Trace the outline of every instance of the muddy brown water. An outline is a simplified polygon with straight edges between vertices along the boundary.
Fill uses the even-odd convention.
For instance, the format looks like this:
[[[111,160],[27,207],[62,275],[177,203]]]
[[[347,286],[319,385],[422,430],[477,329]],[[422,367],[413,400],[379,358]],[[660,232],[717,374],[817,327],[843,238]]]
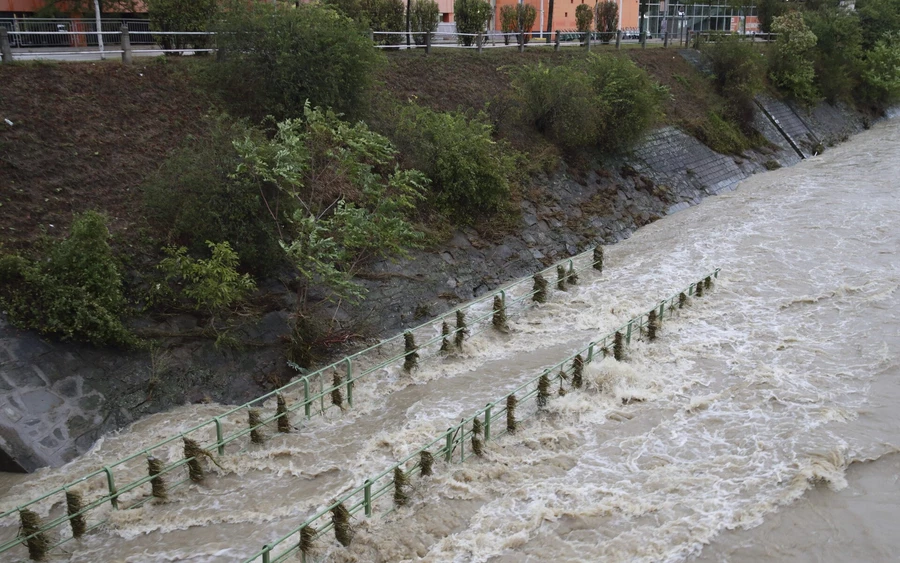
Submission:
[[[317,555],[333,561],[760,561],[890,561],[900,546],[891,523],[900,518],[899,456],[900,404],[900,121],[894,119],[799,165],[750,178],[733,191],[640,229],[630,240],[608,248],[604,274],[586,273],[580,285],[553,295],[552,302],[511,319],[511,335],[480,334],[460,353],[444,359],[427,353],[411,376],[393,367],[380,370],[355,390],[357,408],[312,419],[290,435],[271,435],[264,445],[241,444],[203,484],[176,488],[169,502],[114,512],[102,506],[90,518],[110,517],[109,524],[55,552],[53,561],[238,561],[292,529],[336,496],[436,436],[451,424],[716,267],[723,271],[714,291],[664,323],[657,343],[635,342],[625,363],[603,360],[587,367],[588,390],[553,398],[548,413],[522,426],[519,434],[489,443],[485,457],[454,466],[438,463],[432,479],[414,478],[410,506],[370,520],[354,519],[354,543],[346,550],[323,538],[317,542]],[[218,405],[193,405],[150,417],[100,441],[90,453],[62,468],[0,481],[0,512],[222,411]],[[14,536],[17,522],[0,521],[0,540]],[[103,494],[104,481],[82,484],[86,496]],[[39,510],[45,516],[59,512],[59,504],[44,503]],[[180,444],[157,454],[178,460]],[[122,499],[126,506],[148,493],[139,490]],[[232,417],[225,430],[239,429],[244,419]],[[142,464],[126,470],[140,477]]]

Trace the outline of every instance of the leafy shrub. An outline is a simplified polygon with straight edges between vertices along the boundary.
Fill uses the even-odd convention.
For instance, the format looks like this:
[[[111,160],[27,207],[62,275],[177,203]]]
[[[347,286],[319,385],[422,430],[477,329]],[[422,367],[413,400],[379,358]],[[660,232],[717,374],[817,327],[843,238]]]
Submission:
[[[597,147],[608,152],[616,152],[627,148],[637,141],[660,115],[662,102],[668,91],[651,80],[647,73],[626,58],[596,55],[563,66],[551,67],[540,65],[518,69],[513,78],[514,95],[520,103],[522,119],[567,148]]]
[[[500,15],[501,31],[504,35],[504,41],[507,46],[510,42],[510,34],[517,31],[518,24],[517,11],[515,6],[511,5],[505,5],[500,8]]]
[[[814,55],[814,65],[817,85],[827,101],[831,103],[841,100],[850,100],[859,78],[860,59],[862,55],[861,42],[861,31],[858,14],[842,8],[832,7],[823,7],[817,10],[805,13],[804,20],[817,39]]]
[[[314,284],[329,288],[340,298],[357,299],[362,298],[362,289],[353,283],[352,276],[368,258],[404,253],[406,248],[416,246],[422,236],[407,219],[427,186],[426,176],[415,170],[401,170],[396,165],[396,150],[386,138],[369,130],[363,122],[352,124],[341,120],[336,113],[306,106],[303,118],[278,122],[271,140],[249,135],[235,145],[242,159],[235,175],[254,185],[263,185],[282,194],[293,205],[286,205],[278,219],[286,223],[281,233],[281,246],[305,282],[298,303],[302,307],[305,302],[306,288]]]
[[[239,274],[237,268],[239,261],[238,255],[232,250],[228,242],[214,243],[206,241],[211,253],[210,259],[196,259],[188,256],[186,247],[168,247],[163,250],[166,256],[158,266],[165,276],[165,284],[175,283],[178,290],[174,292],[191,300],[195,309],[199,311],[204,311],[213,316],[242,301],[256,288],[255,281],[247,274]]]
[[[818,94],[815,85],[815,73],[813,61],[813,53],[817,40],[816,35],[807,27],[800,12],[791,12],[775,18],[772,25],[774,33],[778,34],[770,60],[769,75],[775,85],[802,103],[811,104],[817,100]]]
[[[863,47],[870,49],[884,37],[885,33],[900,33],[900,0],[857,0],[855,8],[860,20]]]
[[[885,33],[882,39],[876,42],[872,49],[866,53],[862,73],[862,79],[865,85],[864,99],[880,109],[900,101],[900,47],[900,31]]]
[[[218,8],[218,0],[147,0],[146,6],[149,13],[151,30],[167,32],[197,32],[204,31],[217,12]],[[156,41],[165,49],[178,49],[190,47],[199,48],[207,48],[210,37],[202,35],[160,35],[155,37]]]
[[[598,32],[608,35],[602,35],[601,38],[604,43],[610,43],[613,34],[617,31],[618,23],[618,4],[612,0],[608,0],[597,3],[596,28]]]
[[[433,0],[414,0],[411,5],[410,18],[412,32],[417,33],[412,37],[417,45],[423,45],[426,41],[426,37],[424,33],[429,32],[433,33],[437,31],[440,18],[440,11],[437,3]]]
[[[227,242],[240,258],[242,268],[261,275],[271,273],[283,257],[278,241],[277,223],[271,213],[291,204],[280,192],[268,186],[251,182],[234,175],[241,161],[233,142],[257,134],[245,124],[224,117],[208,121],[206,134],[196,138],[189,137],[184,146],[173,152],[143,187],[148,214],[153,222],[168,233],[168,239],[180,246],[186,246],[192,254],[199,256],[205,254],[209,240]]]
[[[120,319],[125,310],[125,300],[122,293],[121,274],[108,242],[109,236],[103,216],[95,212],[88,212],[76,217],[68,238],[52,244],[45,258],[33,262],[17,256],[0,256],[0,302],[7,312],[10,322],[17,327],[36,330],[43,334],[58,336],[63,340],[76,340],[98,345],[129,345],[135,342],[133,335],[124,327]]]
[[[504,143],[494,141],[491,136],[491,128],[482,115],[472,119],[458,112],[437,112],[411,104],[401,111],[396,138],[414,166],[424,171],[431,180],[437,205],[446,213],[461,222],[470,222],[476,218],[494,213],[507,201],[510,191],[509,179],[515,172],[516,154]]]
[[[726,117],[731,120],[748,128],[753,119],[755,105],[754,96],[763,89],[765,81],[765,66],[763,57],[756,47],[733,35],[726,35],[711,43],[704,43],[703,52],[710,61],[717,91],[724,97],[727,103]]]
[[[725,119],[717,113],[710,112],[705,121],[693,131],[698,139],[710,148],[719,153],[739,155],[752,146],[752,144],[737,125]]]
[[[456,22],[457,32],[461,34],[477,34],[485,31],[485,27],[492,16],[492,9],[490,3],[484,0],[454,0],[454,17]],[[474,37],[468,35],[464,36],[458,36],[458,43],[467,46],[471,46],[474,42]]]
[[[383,58],[355,22],[331,9],[317,4],[301,4],[295,8],[238,0],[230,5],[217,29],[218,56],[209,76],[211,86],[221,91],[226,99],[245,114],[255,118],[271,115],[279,119],[300,115],[307,100],[315,106],[329,107],[356,118],[362,113],[374,69]]]
[[[579,4],[575,10],[576,24],[577,31],[583,33],[587,33],[591,31],[594,16],[592,8],[586,4]]]
[[[394,32],[406,30],[405,7],[403,0],[362,0],[362,6],[363,12],[367,17],[370,30],[381,32]],[[399,45],[402,41],[404,36],[400,34],[391,34],[387,35],[374,35],[375,43],[383,45]]]
[[[765,33],[771,33],[773,23],[775,18],[783,15],[788,5],[782,0],[757,0],[756,5],[760,32]]]

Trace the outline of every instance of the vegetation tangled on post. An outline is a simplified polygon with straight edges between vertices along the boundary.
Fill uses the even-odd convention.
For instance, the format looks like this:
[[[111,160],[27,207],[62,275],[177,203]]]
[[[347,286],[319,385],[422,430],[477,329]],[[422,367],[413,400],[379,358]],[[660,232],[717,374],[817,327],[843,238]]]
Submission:
[[[83,510],[84,506],[82,495],[80,492],[67,490],[65,494],[67,509],[67,513],[74,538],[79,538],[85,534],[87,530],[87,525],[84,513],[78,514]]]
[[[152,456],[147,458],[149,476],[152,477],[151,481],[151,495],[161,501],[168,501],[168,493],[165,481],[161,474],[164,468],[164,461]]]
[[[657,312],[655,309],[648,312],[647,331],[648,338],[651,342],[657,339],[657,331],[659,327],[659,324]]]
[[[285,398],[279,393],[276,397],[276,402],[277,428],[279,433],[288,433],[292,430]]]
[[[471,440],[473,451],[479,457],[483,456],[483,441],[482,439],[483,427],[479,418],[473,419],[472,436]]]
[[[550,384],[548,375],[545,371],[538,380],[536,402],[539,409],[545,408],[549,401],[550,393],[549,388]]]
[[[557,289],[561,291],[567,291],[566,283],[567,275],[565,270],[562,265],[557,265]]]
[[[711,276],[707,276],[703,281],[704,287],[705,290],[709,290],[712,288],[713,282],[712,278]]]
[[[312,552],[314,539],[318,531],[312,525],[306,525],[301,529],[300,534],[299,549],[304,556],[308,555]]]
[[[515,434],[517,428],[516,415],[516,410],[517,400],[515,395],[508,395],[506,403],[506,422],[507,432],[510,434]]]
[[[503,333],[509,333],[509,328],[507,319],[505,306],[500,296],[496,295],[493,300],[493,311],[492,324],[495,329]]]
[[[418,349],[415,343],[414,336],[412,333],[408,331],[404,333],[405,355],[403,369],[407,372],[411,372],[414,368],[418,367],[418,361],[419,355],[417,351]]]
[[[602,246],[598,246],[594,248],[593,255],[593,268],[597,270],[602,273],[603,269],[604,251]]]
[[[624,357],[624,338],[621,331],[616,331],[614,338],[613,355],[616,361],[623,361]]]
[[[352,530],[350,524],[350,520],[351,516],[348,510],[342,502],[330,510],[332,513],[332,523],[334,528],[336,540],[345,547],[350,545],[352,538]]]
[[[408,505],[409,498],[406,490],[409,484],[408,476],[406,474],[400,467],[395,467],[393,471],[394,493],[393,498],[395,506],[402,507]]]
[[[264,436],[260,428],[261,422],[260,414],[258,409],[248,409],[248,424],[251,430],[250,431],[251,443],[260,444],[264,442]]]
[[[434,458],[432,454],[427,450],[423,450],[420,454],[419,465],[422,476],[429,476],[433,475],[433,470]]]
[[[461,350],[465,338],[469,333],[469,331],[465,321],[465,314],[460,310],[456,310],[456,321],[455,344],[457,348]]]
[[[21,535],[28,538],[26,542],[30,558],[35,561],[43,561],[50,546],[50,542],[45,533],[40,531],[41,525],[41,520],[37,513],[27,509],[20,509],[21,531]]]
[[[340,389],[343,384],[343,380],[339,373],[335,371],[332,378],[332,387],[335,387],[331,392],[331,396],[332,404],[338,407],[343,411],[343,397],[342,393]]]
[[[573,360],[572,367],[572,384],[574,388],[579,389],[583,387],[583,377],[584,361],[581,355],[577,354]]]
[[[533,297],[533,301],[539,303],[545,303],[547,298],[548,282],[539,272],[533,276],[534,281],[533,290],[534,294]]]
[[[703,282],[699,282],[694,286],[695,288],[695,292],[694,290],[695,297],[699,298],[703,297]]]
[[[579,277],[574,267],[574,263],[570,261],[569,266],[567,278],[567,285],[577,285],[578,281],[579,281]]]
[[[185,458],[191,460],[187,462],[190,480],[198,484],[203,481],[205,476],[203,468],[199,461],[202,457],[206,457],[213,461],[212,455],[206,450],[200,447],[199,443],[186,437],[183,437],[184,447],[184,454]]]
[[[450,327],[446,321],[443,321],[441,330],[442,336],[442,341],[440,349],[440,353],[448,353],[450,350],[450,344],[448,338],[450,331]]]
[[[678,300],[678,308],[680,309],[684,307],[687,303],[687,299],[688,301],[687,295],[683,292],[682,291],[679,295]]]

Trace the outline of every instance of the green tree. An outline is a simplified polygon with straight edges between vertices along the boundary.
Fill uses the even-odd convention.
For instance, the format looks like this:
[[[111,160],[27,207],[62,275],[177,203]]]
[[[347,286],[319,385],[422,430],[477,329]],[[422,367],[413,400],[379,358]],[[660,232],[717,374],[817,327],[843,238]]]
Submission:
[[[461,34],[470,34],[458,36],[458,42],[463,45],[470,46],[474,43],[475,38],[470,35],[473,34],[483,33],[492,16],[492,11],[490,3],[484,0],[454,0],[454,17],[456,22],[457,32]]]
[[[405,8],[402,0],[362,0],[361,4],[363,12],[368,20],[370,29],[379,32],[400,32],[406,30],[405,19]],[[399,45],[404,37],[400,34],[392,34],[388,35],[374,35],[376,44],[389,45]]]
[[[866,49],[870,49],[883,38],[885,33],[900,32],[900,0],[857,0],[856,5],[856,12],[859,16],[862,33],[862,44]]]
[[[805,23],[801,13],[794,11],[774,19],[773,30],[778,35],[769,60],[769,75],[775,85],[801,103],[812,104],[818,99],[819,95],[815,85],[814,50],[818,39]]]
[[[186,32],[196,32],[205,31],[207,26],[218,11],[218,0],[147,0],[146,4],[150,19],[151,29],[156,31],[171,32],[181,31]],[[209,43],[208,36],[186,35],[158,35],[155,40],[165,49],[178,49],[190,47],[205,48]]]
[[[865,86],[862,98],[873,105],[878,109],[883,109],[892,104],[900,102],[900,31],[895,32],[887,32],[865,55],[862,77]]]
[[[784,14],[787,7],[785,0],[757,0],[757,15],[759,22],[759,28],[762,33],[771,33],[774,19]]]
[[[592,27],[594,12],[590,6],[586,4],[581,4],[577,6],[575,13],[576,21],[576,27],[579,33],[585,33],[585,42],[587,39],[587,33],[590,33]]]
[[[429,32],[433,33],[437,31],[440,18],[440,11],[438,5],[434,0],[415,0],[411,6],[411,31],[417,34],[412,37],[417,45],[421,45],[425,44],[426,38],[424,33]]]
[[[240,274],[237,270],[239,258],[227,242],[215,243],[206,241],[212,257],[205,259],[196,259],[188,255],[185,247],[168,247],[163,250],[166,256],[157,267],[165,274],[165,283],[176,285],[177,293],[191,300],[194,309],[206,312],[213,319],[227,309],[245,300],[250,293],[256,289],[255,281],[247,274]]]
[[[384,59],[356,22],[326,7],[316,4],[302,4],[295,8],[275,6],[265,3],[248,3],[238,0],[229,6],[217,28],[217,41],[220,51],[210,70],[209,84],[221,92],[228,102],[241,113],[259,119],[271,114],[277,119],[301,115],[306,101],[316,106],[330,107],[354,118],[363,113],[374,71]]]
[[[504,41],[507,46],[510,42],[510,34],[511,34],[517,31],[518,23],[518,19],[516,7],[512,5],[506,5],[501,7],[500,12],[500,16],[501,31],[504,35]]]
[[[596,30],[601,33],[601,39],[603,43],[609,43],[617,30],[618,24],[618,4],[612,0],[606,0],[598,3],[596,7]]]
[[[312,108],[306,105],[303,118],[278,122],[271,140],[251,136],[234,143],[242,159],[236,174],[253,184],[267,185],[284,194],[293,204],[281,237],[281,245],[304,281],[298,295],[298,305],[302,310],[310,285],[327,287],[337,299],[359,300],[364,290],[353,282],[353,276],[366,261],[374,257],[401,254],[419,243],[421,235],[407,219],[427,186],[427,179],[420,171],[399,169],[396,164],[396,150],[386,138],[371,131],[361,122],[353,124],[343,121],[332,111]]]
[[[729,120],[742,126],[746,133],[750,133],[749,129],[752,125],[755,108],[754,96],[764,88],[765,80],[765,62],[762,54],[754,45],[742,40],[738,35],[727,35],[709,43],[703,43],[703,51],[710,62],[717,91],[724,97],[727,103],[726,116]]]
[[[840,100],[851,101],[853,93],[859,80],[859,73],[862,55],[860,22],[856,13],[842,8],[823,7],[818,10],[804,13],[804,20],[817,39],[816,46],[813,52],[817,85],[827,101],[833,103]]]

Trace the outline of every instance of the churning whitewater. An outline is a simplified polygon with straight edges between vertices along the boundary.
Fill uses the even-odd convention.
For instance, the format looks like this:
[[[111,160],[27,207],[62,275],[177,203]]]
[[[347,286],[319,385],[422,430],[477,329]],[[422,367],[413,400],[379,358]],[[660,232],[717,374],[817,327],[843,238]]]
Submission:
[[[445,358],[429,351],[411,375],[392,365],[357,383],[354,409],[299,421],[295,432],[284,436],[270,430],[266,444],[249,445],[224,457],[202,485],[181,485],[168,501],[115,512],[104,505],[90,518],[111,520],[80,540],[68,542],[50,560],[88,562],[240,561],[296,527],[335,498],[441,434],[450,425],[713,270],[722,269],[713,292],[665,320],[657,342],[634,341],[622,363],[606,357],[585,367],[586,390],[553,397],[545,414],[522,424],[516,434],[487,443],[485,455],[455,466],[437,462],[433,478],[413,477],[409,505],[392,511],[389,498],[377,505],[373,519],[353,518],[354,541],[344,549],[329,535],[316,540],[316,556],[332,561],[561,562],[592,561],[681,561],[710,556],[708,542],[766,542],[726,530],[753,528],[790,513],[807,491],[840,490],[847,485],[845,470],[856,461],[890,462],[900,440],[900,370],[897,351],[900,346],[900,120],[894,119],[795,167],[755,176],[731,192],[642,228],[631,239],[607,248],[604,273],[585,271],[578,286],[553,294],[549,303],[511,314],[509,335],[486,331],[473,336],[461,353]],[[191,405],[149,418],[100,441],[90,453],[60,469],[40,471],[9,489],[0,503],[0,512],[223,412],[219,405]],[[864,494],[898,495],[900,484],[886,472],[868,479]],[[792,541],[789,529],[779,559],[803,560],[806,544]],[[888,541],[864,524],[841,532],[869,542]],[[716,543],[714,560],[758,561]],[[818,560],[843,561],[854,556],[833,543]],[[104,494],[104,480],[79,485],[87,498]],[[14,537],[18,522],[0,521],[0,541]],[[817,517],[840,521],[840,508],[826,504]],[[227,419],[226,434],[247,424],[242,414]],[[64,506],[39,505],[41,516],[58,515]],[[880,518],[900,518],[900,506],[881,509]],[[143,488],[120,499],[126,505],[148,494]],[[137,480],[147,470],[142,459],[129,468]],[[182,457],[177,441],[166,454],[171,462]]]

